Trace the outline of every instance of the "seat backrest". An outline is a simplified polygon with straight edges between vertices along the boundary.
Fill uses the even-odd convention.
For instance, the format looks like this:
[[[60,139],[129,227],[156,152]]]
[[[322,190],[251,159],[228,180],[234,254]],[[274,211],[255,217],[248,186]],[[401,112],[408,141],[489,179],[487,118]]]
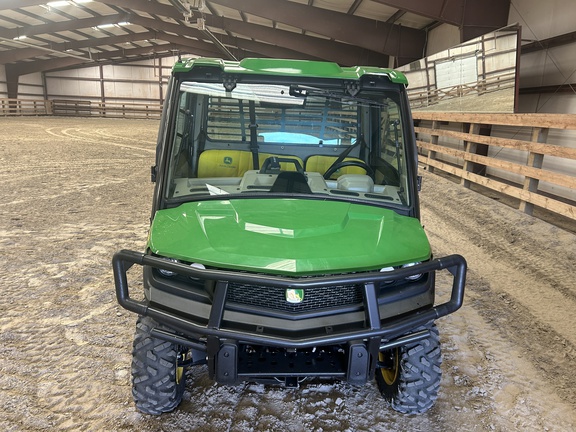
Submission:
[[[305,168],[306,171],[311,172],[317,172],[323,175],[333,163],[337,160],[336,156],[313,155],[307,158]],[[347,174],[366,174],[366,170],[357,166],[347,166],[335,171],[331,177],[333,179],[337,179],[340,175]],[[358,161],[363,162],[361,159],[353,158],[346,158],[341,162],[352,161]]]
[[[198,178],[215,177],[242,177],[246,171],[253,169],[253,156],[251,152],[240,150],[216,149],[204,150],[200,155],[198,166]],[[268,157],[276,156],[279,157],[287,157],[295,159],[303,166],[303,162],[300,158],[293,156],[269,154],[270,153],[258,153],[260,167]],[[281,171],[296,171],[295,165],[291,163],[281,162]]]
[[[213,177],[240,177],[248,170],[252,169],[252,155],[250,152],[238,150],[223,150],[214,149],[203,151],[200,155],[198,165],[198,178]]]

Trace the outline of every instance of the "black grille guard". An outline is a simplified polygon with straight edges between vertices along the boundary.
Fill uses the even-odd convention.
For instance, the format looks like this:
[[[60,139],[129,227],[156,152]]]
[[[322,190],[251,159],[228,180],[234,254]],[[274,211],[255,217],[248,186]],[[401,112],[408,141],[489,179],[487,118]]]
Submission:
[[[349,341],[376,338],[390,340],[413,330],[417,327],[454,312],[462,306],[464,295],[467,265],[465,259],[459,255],[452,255],[388,272],[375,272],[300,278],[291,278],[227,271],[195,268],[138,252],[123,250],[116,253],[112,260],[117,300],[122,307],[137,314],[150,317],[175,328],[191,334],[243,341],[249,343],[289,348],[303,348],[344,343]],[[289,289],[303,289],[330,285],[349,284],[362,284],[364,297],[365,329],[336,332],[321,336],[297,338],[283,337],[222,327],[227,295],[228,282],[233,282],[266,285]],[[126,272],[135,264],[172,271],[190,277],[217,281],[210,317],[207,325],[202,325],[150,305],[145,301],[138,301],[130,297]],[[453,276],[453,281],[450,300],[428,309],[381,323],[375,288],[374,283],[403,279],[409,276],[437,271],[447,269]]]

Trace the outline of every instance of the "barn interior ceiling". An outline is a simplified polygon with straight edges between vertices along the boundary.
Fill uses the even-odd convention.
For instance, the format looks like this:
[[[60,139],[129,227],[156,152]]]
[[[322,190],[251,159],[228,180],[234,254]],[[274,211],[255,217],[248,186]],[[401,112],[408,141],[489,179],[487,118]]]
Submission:
[[[343,65],[358,64],[384,66],[400,66],[425,56],[428,31],[445,22],[459,28],[462,42],[507,25],[510,0],[502,0],[65,0],[59,1],[37,0],[0,0],[0,64],[6,65],[7,82],[17,82],[19,75],[103,64],[119,64],[137,60],[182,55],[218,57],[233,59],[249,57],[276,57],[334,61]]]

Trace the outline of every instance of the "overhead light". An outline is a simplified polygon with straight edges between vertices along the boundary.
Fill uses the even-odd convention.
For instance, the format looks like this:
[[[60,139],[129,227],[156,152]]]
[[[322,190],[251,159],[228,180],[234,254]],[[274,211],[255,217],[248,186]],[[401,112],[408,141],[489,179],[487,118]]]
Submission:
[[[68,6],[76,4],[82,4],[91,2],[94,0],[63,0],[59,1],[52,1],[47,3],[46,6],[51,7],[57,7],[55,8]]]
[[[22,40],[27,38],[27,36],[25,35],[21,35],[23,36],[14,37],[13,40]]]
[[[92,27],[92,29],[97,30],[106,29],[115,27],[120,28],[120,26],[126,26],[131,25],[131,23],[126,21],[127,22],[112,23],[99,25],[94,27]]]

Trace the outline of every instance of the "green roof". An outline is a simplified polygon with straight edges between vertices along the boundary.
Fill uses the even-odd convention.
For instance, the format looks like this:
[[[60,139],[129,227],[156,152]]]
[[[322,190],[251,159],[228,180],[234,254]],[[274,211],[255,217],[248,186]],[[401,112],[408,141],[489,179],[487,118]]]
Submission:
[[[231,61],[213,58],[197,58],[195,59],[184,59],[173,66],[173,72],[187,72],[198,66],[209,67],[217,67],[226,73],[239,74],[254,74],[288,76],[300,76],[357,80],[364,75],[385,75],[394,83],[408,85],[405,75],[392,69],[369,66],[362,66],[342,67],[335,63],[315,61],[282,59],[256,58],[246,58],[240,61]]]

